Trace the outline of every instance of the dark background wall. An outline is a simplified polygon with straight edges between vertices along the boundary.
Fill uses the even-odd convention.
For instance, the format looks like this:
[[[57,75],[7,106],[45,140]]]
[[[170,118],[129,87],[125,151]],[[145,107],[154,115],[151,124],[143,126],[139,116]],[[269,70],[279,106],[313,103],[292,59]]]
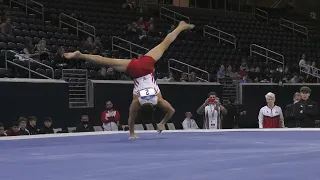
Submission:
[[[128,112],[132,97],[133,84],[131,82],[124,84],[117,83],[110,81],[95,81],[100,83],[94,83],[94,108],[69,108],[68,99],[68,84],[62,81],[54,83],[40,82],[29,82],[35,80],[20,80],[20,82],[0,82],[1,105],[0,122],[3,122],[7,128],[11,125],[12,121],[16,121],[21,116],[27,117],[30,116],[36,116],[38,119],[38,127],[42,126],[44,117],[52,117],[54,127],[71,127],[76,125],[79,121],[82,114],[88,114],[94,125],[100,125],[101,113],[105,110],[105,101],[110,100],[114,103],[115,108],[119,110],[121,115],[121,124],[127,124]],[[173,118],[173,122],[179,127],[184,119],[184,113],[189,110],[194,114],[196,119],[201,123],[201,118],[196,116],[196,109],[204,102],[209,92],[214,91],[218,93],[222,97],[222,89],[221,85],[215,84],[197,84],[193,85],[181,84],[160,84],[160,88],[164,98],[170,102],[177,111]],[[140,116],[135,123],[149,123],[153,120],[150,114],[145,116]],[[160,109],[156,109],[153,123],[157,123],[165,116]]]
[[[285,111],[285,106],[293,102],[293,95],[295,92],[299,92],[300,88],[306,85],[298,84],[286,84],[282,87],[277,84],[263,84],[249,83],[247,84],[242,84],[242,102],[245,106],[248,111],[248,115],[246,123],[247,127],[258,127],[258,119],[257,119],[260,108],[266,105],[265,100],[265,95],[269,92],[273,92],[276,96],[276,104],[282,108],[283,112]],[[305,84],[312,89],[312,92],[310,98],[315,101],[320,102],[320,94],[317,92],[320,92],[320,85],[314,84]]]

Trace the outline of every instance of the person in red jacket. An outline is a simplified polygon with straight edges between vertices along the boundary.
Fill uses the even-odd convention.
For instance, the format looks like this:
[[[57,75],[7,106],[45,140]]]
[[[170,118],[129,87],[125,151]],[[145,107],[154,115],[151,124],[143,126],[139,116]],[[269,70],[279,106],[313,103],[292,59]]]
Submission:
[[[113,103],[111,101],[107,101],[106,104],[106,110],[102,112],[101,118],[102,124],[103,129],[106,131],[118,131],[118,127],[120,124],[120,113],[116,110],[113,107]]]

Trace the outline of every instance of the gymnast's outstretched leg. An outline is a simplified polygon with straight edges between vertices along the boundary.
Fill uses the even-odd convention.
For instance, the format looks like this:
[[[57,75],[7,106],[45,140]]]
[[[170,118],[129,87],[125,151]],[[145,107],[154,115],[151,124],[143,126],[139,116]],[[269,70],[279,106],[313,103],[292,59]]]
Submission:
[[[65,58],[70,59],[84,59],[92,62],[101,64],[112,67],[114,69],[119,72],[126,72],[128,66],[131,61],[130,59],[122,59],[108,58],[97,55],[85,54],[83,54],[79,51],[75,51],[77,52],[69,53],[65,53],[64,56]]]

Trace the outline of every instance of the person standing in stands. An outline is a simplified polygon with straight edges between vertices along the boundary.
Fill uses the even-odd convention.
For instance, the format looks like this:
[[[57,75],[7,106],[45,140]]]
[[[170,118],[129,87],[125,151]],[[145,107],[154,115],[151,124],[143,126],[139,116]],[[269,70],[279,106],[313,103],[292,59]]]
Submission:
[[[27,125],[27,119],[23,117],[20,117],[19,120],[19,125],[20,129],[17,133],[19,134],[17,135],[30,135],[30,133],[27,129],[26,127]]]
[[[30,135],[33,135],[38,134],[38,129],[36,127],[37,118],[34,116],[30,116],[28,119],[29,122],[27,126],[27,130],[29,131]]]
[[[294,109],[293,107],[294,112],[293,117],[300,123],[300,127],[309,128],[314,128],[315,126],[315,121],[319,114],[319,108],[318,103],[309,99],[311,93],[311,89],[309,87],[305,86],[303,87],[301,87],[300,92],[301,96],[301,100],[298,102],[294,104]]]
[[[11,19],[10,17],[6,17],[5,20],[0,26],[1,33],[5,35],[12,35],[12,30]]]
[[[106,110],[102,112],[101,118],[102,124],[102,128],[103,126],[104,131],[118,131],[118,127],[120,124],[120,113],[116,110],[113,107],[113,103],[111,101],[107,101],[106,104]]]
[[[81,121],[76,128],[75,132],[93,132],[95,131],[92,125],[89,121],[89,119],[88,115],[82,115],[81,117]]]
[[[284,119],[281,107],[275,105],[275,94],[271,92],[270,92],[265,95],[267,105],[261,108],[258,116],[259,124],[259,128],[284,128]]]
[[[44,126],[40,129],[39,134],[53,134],[54,132],[52,125],[52,118],[50,117],[46,117],[44,120]]]
[[[184,130],[195,129],[199,129],[198,125],[197,124],[194,119],[191,119],[192,115],[191,112],[186,112],[185,116],[187,117],[185,119],[182,123],[182,125]]]
[[[289,128],[298,127],[300,126],[299,122],[294,117],[294,104],[295,104],[301,100],[301,96],[299,92],[296,92],[293,97],[293,103],[286,106],[285,114],[284,119],[285,117],[285,126]]]
[[[11,128],[11,129],[6,132],[7,136],[18,136],[19,134],[18,135],[19,127],[19,123],[17,122],[13,122]]]
[[[7,136],[7,135],[4,130],[4,127],[3,123],[0,123],[0,137],[3,136]]]

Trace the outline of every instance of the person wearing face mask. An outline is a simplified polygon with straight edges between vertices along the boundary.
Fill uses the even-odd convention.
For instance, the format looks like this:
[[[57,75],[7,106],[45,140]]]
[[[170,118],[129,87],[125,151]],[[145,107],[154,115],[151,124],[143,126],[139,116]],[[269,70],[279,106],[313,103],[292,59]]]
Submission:
[[[88,115],[82,115],[81,120],[81,121],[76,128],[76,130],[74,131],[79,132],[94,132],[94,129],[92,125],[89,121],[89,119]]]
[[[199,129],[198,125],[197,124],[194,119],[191,119],[192,115],[191,112],[186,112],[186,117],[182,124],[184,130],[195,129]]]
[[[265,95],[267,105],[261,108],[258,116],[259,124],[259,128],[284,128],[284,119],[281,107],[275,105],[275,94],[271,92],[270,92]]]
[[[102,128],[103,126],[104,131],[118,131],[120,123],[120,113],[116,110],[113,107],[113,103],[111,101],[107,101],[106,104],[106,110],[102,112],[101,118],[102,124]]]
[[[293,103],[286,106],[286,108],[284,117],[285,119],[285,123],[286,127],[291,128],[295,127],[299,127],[299,122],[294,117],[294,104],[295,104],[300,101],[301,97],[300,93],[298,92],[296,92],[293,97]]]
[[[309,99],[311,93],[311,89],[308,87],[305,86],[300,89],[301,100],[293,105],[295,106],[293,107],[294,111],[293,117],[300,123],[300,127],[307,128],[314,128],[315,126],[315,121],[317,118],[319,114],[319,108],[318,103]]]

